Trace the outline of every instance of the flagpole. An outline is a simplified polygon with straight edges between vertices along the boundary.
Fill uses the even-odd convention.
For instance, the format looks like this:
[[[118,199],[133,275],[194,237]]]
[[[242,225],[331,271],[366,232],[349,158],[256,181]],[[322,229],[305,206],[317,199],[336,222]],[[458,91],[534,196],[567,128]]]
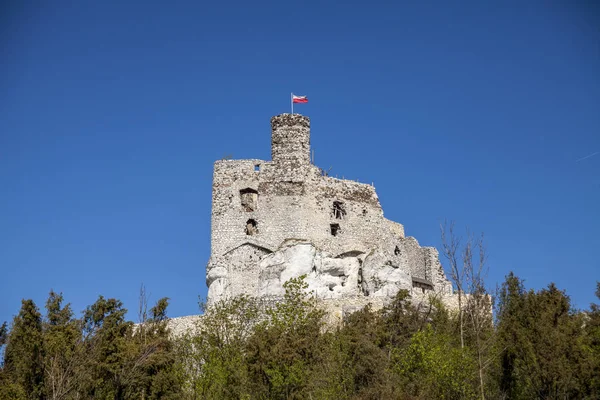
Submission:
[[[293,91],[291,94],[291,113],[293,116]]]

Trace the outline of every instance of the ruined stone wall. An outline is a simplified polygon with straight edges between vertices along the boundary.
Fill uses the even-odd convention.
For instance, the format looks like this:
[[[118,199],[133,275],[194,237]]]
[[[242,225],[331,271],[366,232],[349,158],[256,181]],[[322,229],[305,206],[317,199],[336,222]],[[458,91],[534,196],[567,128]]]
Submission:
[[[325,176],[323,171],[310,163],[310,120],[305,116],[284,114],[272,118],[272,161],[256,160],[219,160],[214,165],[211,243],[211,258],[207,267],[208,300],[245,293],[253,295],[273,295],[281,292],[282,277],[302,273],[307,267],[314,275],[312,285],[322,298],[367,296],[385,298],[392,296],[401,288],[412,289],[414,280],[418,278],[420,287],[447,290],[447,282],[436,254],[431,249],[420,247],[415,238],[406,238],[401,224],[385,219],[374,187],[367,184]],[[286,254],[297,254],[289,245],[290,240],[297,240],[296,246],[310,245],[314,255],[302,255],[318,261],[298,261],[303,267],[294,267],[293,262],[277,263]]]

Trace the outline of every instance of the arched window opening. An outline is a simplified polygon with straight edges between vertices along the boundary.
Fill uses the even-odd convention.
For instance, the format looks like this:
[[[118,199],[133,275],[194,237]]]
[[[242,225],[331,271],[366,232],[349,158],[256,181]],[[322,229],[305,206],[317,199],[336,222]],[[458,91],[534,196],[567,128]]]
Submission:
[[[258,193],[256,190],[249,188],[244,189],[240,190],[240,199],[242,207],[246,212],[256,211],[258,202]]]
[[[400,255],[401,253],[401,251],[399,247],[397,246],[396,245],[394,252],[395,255]]]

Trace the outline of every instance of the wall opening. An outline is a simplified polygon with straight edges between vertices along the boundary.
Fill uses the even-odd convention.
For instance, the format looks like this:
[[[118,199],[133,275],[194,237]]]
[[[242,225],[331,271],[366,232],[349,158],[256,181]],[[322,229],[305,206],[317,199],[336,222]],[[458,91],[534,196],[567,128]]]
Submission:
[[[339,224],[330,224],[330,231],[332,236],[337,236],[340,230],[340,228]]]
[[[247,212],[255,211],[257,209],[258,201],[258,193],[256,190],[249,188],[244,189],[240,190],[240,198],[241,204],[243,209]]]
[[[246,223],[246,229],[245,231],[246,235],[252,236],[258,234],[257,223],[254,219],[249,219]]]
[[[256,164],[255,166],[254,164],[254,170],[255,172],[259,172],[260,170],[260,164]]]
[[[333,202],[332,213],[334,218],[337,219],[342,219],[346,214],[345,208],[343,202],[339,201],[335,201]]]
[[[401,251],[399,247],[397,246],[396,245],[394,252],[395,255],[400,255],[401,253]]]
[[[412,284],[413,288],[419,288],[423,291],[421,292],[424,293],[427,291],[433,291],[434,287],[433,288],[433,283],[427,280],[420,278],[416,277],[412,277]]]

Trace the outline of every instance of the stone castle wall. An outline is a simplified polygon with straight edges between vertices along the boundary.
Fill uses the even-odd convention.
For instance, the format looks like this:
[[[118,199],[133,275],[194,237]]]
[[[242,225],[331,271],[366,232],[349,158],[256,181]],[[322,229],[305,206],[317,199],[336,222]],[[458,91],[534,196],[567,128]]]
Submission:
[[[370,185],[326,176],[321,169],[310,163],[310,119],[300,115],[282,114],[271,119],[272,137],[272,161],[257,160],[219,160],[214,165],[211,241],[211,257],[207,268],[208,302],[240,294],[263,296],[281,294],[282,279],[307,273],[317,294],[324,298],[346,298],[362,304],[371,301],[374,297],[387,298],[394,295],[401,288],[422,292],[432,290],[451,293],[451,287],[444,275],[435,249],[420,247],[415,238],[405,237],[403,225],[385,219],[374,187]]]

